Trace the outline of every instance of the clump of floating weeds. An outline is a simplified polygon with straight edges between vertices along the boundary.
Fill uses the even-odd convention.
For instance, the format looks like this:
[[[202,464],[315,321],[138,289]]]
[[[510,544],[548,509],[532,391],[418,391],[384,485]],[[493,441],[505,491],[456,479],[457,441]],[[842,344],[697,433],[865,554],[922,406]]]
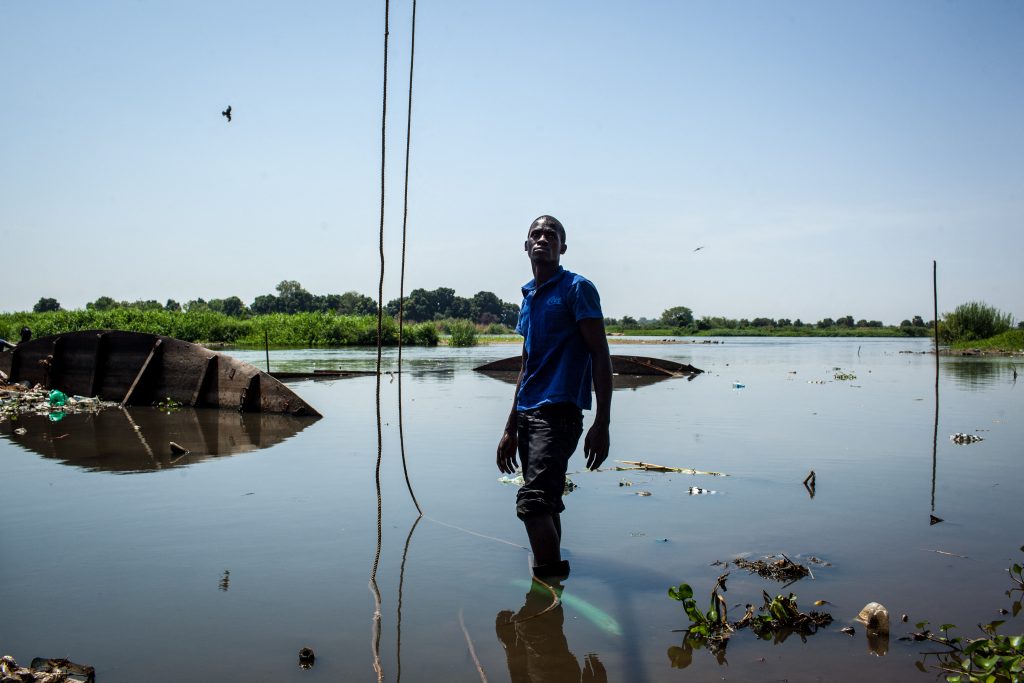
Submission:
[[[691,585],[684,583],[668,589],[669,597],[681,602],[691,624],[685,631],[683,647],[670,649],[670,656],[674,665],[681,668],[687,666],[693,647],[707,647],[720,663],[725,663],[725,652],[730,636],[748,626],[758,638],[781,643],[794,633],[804,640],[819,628],[832,622],[831,614],[812,611],[806,614],[799,609],[795,595],[791,592],[788,596],[776,595],[773,599],[767,592],[762,591],[763,605],[756,609],[748,603],[744,614],[739,620],[730,622],[727,613],[727,605],[722,595],[726,590],[727,573],[719,576],[712,591],[709,608],[704,612],[697,604]]]
[[[805,566],[794,562],[783,553],[780,559],[770,562],[764,559],[752,561],[741,558],[736,558],[730,562],[740,568],[759,575],[764,578],[768,578],[776,581],[790,583],[810,575],[810,570]]]
[[[183,408],[183,404],[180,402],[170,397],[167,397],[163,400],[157,402],[156,407],[160,410],[166,413],[171,413],[179,411]]]
[[[953,683],[969,682],[1000,683],[1024,680],[1024,635],[1002,635],[997,632],[1006,620],[998,620],[979,626],[982,636],[977,638],[951,636],[950,632],[957,627],[949,623],[939,626],[940,635],[928,629],[929,622],[923,621],[916,624],[918,631],[900,640],[929,641],[947,648],[942,651],[924,653],[922,660],[915,663],[919,670],[926,671],[925,664],[933,657],[937,662],[933,667],[945,674],[946,681]],[[1007,596],[1014,600],[1010,610],[1002,609],[1001,613],[1016,616],[1020,613],[1024,596],[1024,569],[1020,563],[1014,563],[1009,570],[1010,578],[1017,585],[1006,592]]]
[[[832,369],[834,370],[833,378],[838,381],[843,381],[856,380],[857,378],[856,374],[851,371],[844,371],[841,367],[836,367]]]

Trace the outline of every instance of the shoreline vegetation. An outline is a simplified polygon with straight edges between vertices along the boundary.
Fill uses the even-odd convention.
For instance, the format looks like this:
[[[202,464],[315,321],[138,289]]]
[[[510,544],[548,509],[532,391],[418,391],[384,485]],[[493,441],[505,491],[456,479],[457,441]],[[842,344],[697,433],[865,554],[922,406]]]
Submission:
[[[153,333],[206,345],[262,348],[265,343],[274,348],[376,346],[376,315],[347,315],[330,312],[277,313],[238,317],[207,310],[189,311],[143,310],[129,307],[103,310],[0,313],[0,338],[16,340],[22,327],[28,326],[36,337],[90,329],[107,329]],[[836,325],[829,326],[741,327],[698,329],[675,327],[636,327],[611,324],[607,327],[610,342],[615,343],[622,337],[642,337],[680,343],[711,343],[710,338],[747,337],[923,338],[931,336],[932,330],[922,326],[849,327]],[[427,322],[406,322],[403,326],[403,343],[409,346],[471,346],[479,344],[516,342],[520,340],[511,327],[500,323],[478,324],[469,320],[446,319]],[[943,342],[949,346],[943,352],[959,355],[1024,354],[1024,329],[1011,329],[989,338]],[[398,345],[398,322],[387,315],[383,320],[383,343],[387,346]]]
[[[209,300],[197,299],[181,304],[170,298],[164,305],[155,300],[119,301],[104,295],[86,305],[84,310],[64,310],[55,298],[41,297],[31,312],[0,313],[0,339],[16,340],[25,326],[37,337],[91,329],[107,329],[157,334],[205,345],[251,347],[322,347],[377,346],[378,302],[357,292],[319,295],[306,291],[298,281],[280,281],[274,294],[259,295],[248,307],[238,296]],[[709,337],[785,337],[924,338],[933,336],[936,323],[915,315],[893,326],[848,315],[807,323],[797,319],[763,317],[734,319],[717,316],[696,317],[688,306],[674,306],[664,311],[659,318],[606,317],[604,323],[611,342],[622,336],[655,338],[680,343],[711,343]],[[441,287],[433,290],[415,289],[402,299],[394,299],[383,305],[382,345],[395,346],[399,343],[399,314],[403,319],[402,344],[412,346],[461,346],[519,341],[514,332],[520,306],[502,300],[492,292],[481,291],[471,297],[459,297],[452,288]],[[1024,353],[1024,323],[1014,324],[1013,317],[981,302],[967,302],[938,320],[938,333],[945,352],[979,355]]]

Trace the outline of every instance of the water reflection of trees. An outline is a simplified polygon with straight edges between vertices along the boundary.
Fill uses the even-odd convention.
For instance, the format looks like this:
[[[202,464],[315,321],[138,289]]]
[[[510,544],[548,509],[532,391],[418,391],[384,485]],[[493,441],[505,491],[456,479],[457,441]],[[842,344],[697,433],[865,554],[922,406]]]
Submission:
[[[1014,365],[1004,359],[978,358],[959,358],[944,361],[942,365],[943,372],[952,378],[958,387],[971,389],[980,389],[1004,382],[1015,382]]]

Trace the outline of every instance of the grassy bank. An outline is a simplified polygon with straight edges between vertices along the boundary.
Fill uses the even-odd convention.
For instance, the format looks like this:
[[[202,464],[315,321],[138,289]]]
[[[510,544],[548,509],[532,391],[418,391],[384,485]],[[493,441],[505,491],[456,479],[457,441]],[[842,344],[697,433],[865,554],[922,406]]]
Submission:
[[[986,351],[1002,353],[1024,353],[1024,330],[1018,329],[1012,329],[985,340],[977,340],[958,342],[951,345],[952,349],[980,349]]]
[[[61,311],[42,313],[18,313],[0,314],[0,339],[17,340],[22,326],[30,327],[35,337],[91,329],[108,329],[159,334],[197,343],[222,343],[240,346],[264,346],[265,337],[272,346],[308,347],[329,346],[376,345],[377,316],[340,315],[331,313],[272,314],[245,318],[238,318],[209,311],[186,312],[118,308],[105,311]],[[438,344],[439,334],[434,323],[405,324],[403,334],[405,344],[431,346]],[[383,322],[383,344],[398,345],[398,324],[386,317]]]

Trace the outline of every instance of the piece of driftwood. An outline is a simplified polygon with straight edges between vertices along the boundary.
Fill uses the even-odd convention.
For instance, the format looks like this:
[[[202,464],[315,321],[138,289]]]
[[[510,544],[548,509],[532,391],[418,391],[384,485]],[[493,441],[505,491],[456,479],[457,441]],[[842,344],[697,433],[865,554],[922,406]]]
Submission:
[[[636,461],[617,460],[621,463],[630,467],[620,467],[614,468],[619,471],[634,470],[640,470],[657,472],[678,473],[693,475],[720,476],[728,476],[723,473],[718,472],[704,471],[688,468],[681,468]]]
[[[128,405],[150,405],[169,399],[188,406],[226,408],[250,412],[288,413],[294,415],[321,416],[316,410],[276,379],[252,365],[198,345],[161,335],[108,330],[90,330],[43,337],[19,345],[11,351],[0,353],[0,370],[8,375],[11,383],[25,381],[72,395],[95,397]]]

